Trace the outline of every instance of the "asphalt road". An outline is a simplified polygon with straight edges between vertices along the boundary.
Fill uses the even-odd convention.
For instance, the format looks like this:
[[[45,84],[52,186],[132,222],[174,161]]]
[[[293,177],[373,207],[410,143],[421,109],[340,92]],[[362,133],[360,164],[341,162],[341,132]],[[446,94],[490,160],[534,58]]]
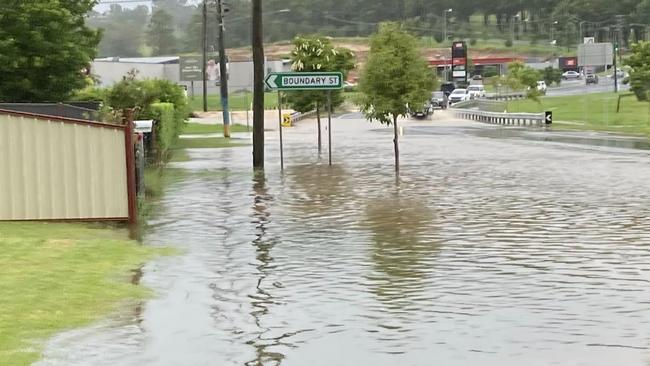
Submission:
[[[547,91],[547,96],[567,96],[591,93],[614,92],[614,79],[607,77],[601,77],[598,84],[594,84],[586,85],[584,80],[572,80],[562,81],[561,85],[557,87],[549,87]],[[621,85],[619,80],[620,90],[629,90],[629,85]]]

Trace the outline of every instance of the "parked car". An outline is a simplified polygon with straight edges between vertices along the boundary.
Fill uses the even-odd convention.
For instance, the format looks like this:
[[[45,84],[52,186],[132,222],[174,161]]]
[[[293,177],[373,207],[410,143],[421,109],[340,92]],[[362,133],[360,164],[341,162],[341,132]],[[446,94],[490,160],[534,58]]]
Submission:
[[[586,84],[598,84],[598,76],[595,74],[587,74],[585,78]]]
[[[567,71],[562,74],[562,78],[565,80],[574,79],[574,80],[579,79],[581,78],[581,74],[575,71]]]
[[[477,74],[473,76],[472,79],[473,80],[483,80],[483,79],[482,75],[478,74]]]
[[[468,98],[471,99],[481,98],[485,97],[486,92],[485,91],[485,87],[482,85],[470,85],[467,89]]]
[[[453,90],[453,91],[449,96],[449,105],[467,100],[468,96],[467,91],[467,89],[459,89],[461,88]]]
[[[446,94],[441,91],[437,91],[432,93],[431,102],[431,104],[433,108],[446,109],[448,105],[448,98]]]
[[[543,94],[546,94],[547,89],[547,85],[546,85],[545,81],[537,81],[537,90]]]
[[[412,118],[426,118],[431,115],[432,115],[434,110],[432,105],[428,102],[426,102],[421,108],[413,109],[412,110],[409,106],[409,112]]]

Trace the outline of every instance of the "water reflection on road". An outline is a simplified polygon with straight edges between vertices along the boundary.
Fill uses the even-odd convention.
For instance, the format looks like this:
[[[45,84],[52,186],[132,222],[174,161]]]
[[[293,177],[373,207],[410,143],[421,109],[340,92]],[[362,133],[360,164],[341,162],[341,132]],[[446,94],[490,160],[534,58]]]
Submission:
[[[55,338],[42,365],[588,365],[647,365],[650,358],[650,224],[650,158],[646,151],[530,139],[523,136],[498,136],[492,126],[468,125],[407,126],[402,141],[402,174],[397,184],[393,173],[390,129],[375,128],[346,117],[335,122],[335,166],[316,163],[314,133],[299,127],[287,134],[286,169],[283,173],[271,162],[266,173],[250,173],[250,148],[191,151],[193,160],[176,166],[188,171],[187,177],[169,186],[158,217],[144,237],[148,245],[175,245],[185,250],[183,255],[154,262],[142,267],[142,283],[155,289],[160,296],[145,303],[137,317]],[[273,142],[268,148],[270,162],[278,156]]]

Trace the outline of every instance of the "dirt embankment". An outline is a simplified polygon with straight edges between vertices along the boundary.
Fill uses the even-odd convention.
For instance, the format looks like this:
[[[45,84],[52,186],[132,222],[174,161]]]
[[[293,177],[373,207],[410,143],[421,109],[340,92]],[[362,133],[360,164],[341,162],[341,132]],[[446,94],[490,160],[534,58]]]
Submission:
[[[357,68],[350,73],[349,78],[353,79],[358,76],[358,72],[363,66],[367,60],[369,49],[368,39],[364,38],[345,38],[341,39],[332,39],[336,47],[344,47],[353,51],[356,57]],[[294,44],[288,42],[279,42],[265,45],[264,52],[266,56],[269,60],[288,59]],[[508,57],[513,55],[512,51],[508,50],[470,49],[470,56],[482,58],[493,57]],[[434,48],[422,47],[422,55],[428,59],[436,60],[439,59],[447,59],[451,57],[451,48]],[[250,47],[229,49],[228,54],[231,61],[247,61],[252,59],[252,52]],[[526,55],[517,54],[521,57]]]

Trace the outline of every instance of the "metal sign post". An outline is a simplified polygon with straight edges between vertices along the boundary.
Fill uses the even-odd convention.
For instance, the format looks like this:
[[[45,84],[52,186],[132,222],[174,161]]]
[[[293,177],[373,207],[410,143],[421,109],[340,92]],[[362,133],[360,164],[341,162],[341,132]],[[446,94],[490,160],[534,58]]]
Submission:
[[[328,90],[327,94],[327,98],[328,120],[328,143],[329,145],[328,149],[329,159],[329,164],[331,167],[332,163],[332,148],[331,127],[331,90]]]
[[[278,91],[280,142],[280,149],[281,167],[283,170],[283,152],[282,129],[281,95],[279,91],[286,90],[328,90],[327,96],[329,152],[329,165],[332,165],[331,120],[331,90],[343,89],[343,74],[340,72],[280,72],[278,73],[270,73],[265,80],[265,84],[269,89]]]
[[[278,91],[278,118],[279,116],[278,123],[279,129],[280,151],[280,155],[281,169],[282,171],[284,167],[283,160],[283,136],[282,115],[282,98],[281,91]]]

